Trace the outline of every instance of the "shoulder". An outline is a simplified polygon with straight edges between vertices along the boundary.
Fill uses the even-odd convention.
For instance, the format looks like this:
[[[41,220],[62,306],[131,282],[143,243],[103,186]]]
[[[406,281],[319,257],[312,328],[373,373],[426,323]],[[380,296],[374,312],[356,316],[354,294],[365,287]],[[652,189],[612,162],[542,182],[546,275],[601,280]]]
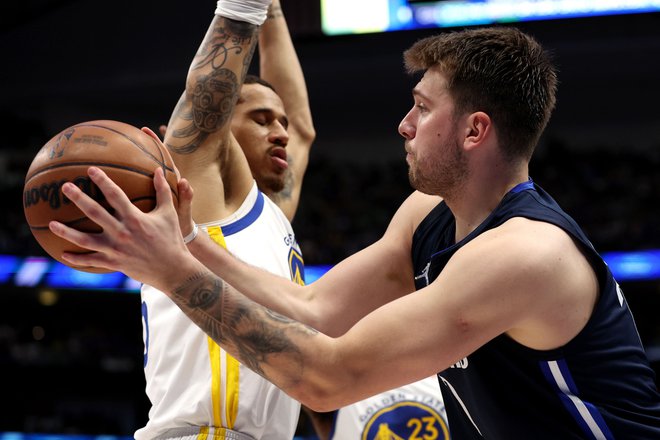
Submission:
[[[487,289],[490,295],[497,296],[507,304],[510,327],[506,330],[514,339],[532,348],[549,349],[563,345],[580,331],[589,319],[598,295],[598,284],[594,270],[571,235],[559,227],[546,222],[515,217],[499,226],[480,235],[455,254],[450,263],[455,274],[470,279],[469,283],[480,283],[477,289]]]
[[[528,264],[534,264],[540,261],[546,261],[550,257],[558,257],[562,255],[569,255],[578,250],[577,244],[569,233],[557,225],[544,221],[530,219],[522,217],[513,217],[501,225],[483,233],[475,241],[479,246],[490,247],[505,247],[502,251],[504,255],[517,255],[524,254]]]
[[[418,191],[414,191],[404,201],[397,210],[387,230],[404,230],[412,236],[415,230],[428,214],[442,201],[441,197],[424,194]]]
[[[521,278],[542,279],[544,275],[556,275],[556,272],[575,262],[576,259],[585,259],[580,249],[570,234],[554,224],[520,217],[515,217],[508,220],[501,225],[486,231],[476,237],[456,252],[457,259],[465,258],[469,260],[489,260],[497,269],[508,273],[508,276],[516,276]]]

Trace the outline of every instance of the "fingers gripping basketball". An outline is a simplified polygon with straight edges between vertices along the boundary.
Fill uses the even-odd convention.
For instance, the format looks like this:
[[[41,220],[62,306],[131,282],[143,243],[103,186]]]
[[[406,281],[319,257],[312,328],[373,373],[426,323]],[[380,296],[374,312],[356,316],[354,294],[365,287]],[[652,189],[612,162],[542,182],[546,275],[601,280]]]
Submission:
[[[100,228],[90,220],[62,194],[61,187],[66,182],[71,182],[92,198],[111,210],[102,193],[92,182],[87,174],[87,170],[91,165],[101,168],[126,194],[134,205],[144,212],[152,210],[156,205],[156,194],[153,183],[153,172],[158,166],[162,169],[176,201],[177,197],[177,177],[171,156],[160,142],[133,126],[116,121],[100,120],[81,123],[63,130],[42,147],[35,157],[26,175],[23,197],[23,202],[25,217],[34,237],[46,252],[58,261],[71,266],[60,258],[63,252],[88,252],[49,232],[48,223],[52,220],[56,220],[76,229],[86,232],[101,232]],[[77,269],[92,272],[105,272],[101,269],[73,266]]]

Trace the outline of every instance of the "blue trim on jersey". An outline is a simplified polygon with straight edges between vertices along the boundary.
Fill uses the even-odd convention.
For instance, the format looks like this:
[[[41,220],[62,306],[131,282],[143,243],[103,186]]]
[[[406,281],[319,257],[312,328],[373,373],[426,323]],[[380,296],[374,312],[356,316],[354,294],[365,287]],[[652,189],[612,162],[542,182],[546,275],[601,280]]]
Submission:
[[[525,182],[523,182],[517,185],[508,192],[514,194],[530,189],[533,189],[534,187],[533,181],[530,177],[529,180]]]
[[[248,227],[257,220],[263,211],[264,203],[264,194],[259,190],[254,205],[246,215],[234,222],[221,227],[222,232],[225,237],[238,233]]]
[[[614,440],[614,438],[598,409],[591,403],[581,400],[578,396],[578,390],[573,380],[567,365],[564,359],[559,359],[554,361],[543,361],[539,362],[540,367],[544,376],[557,393],[559,398],[564,406],[581,428],[585,434],[589,435],[592,440]]]
[[[535,190],[533,181],[530,176],[529,180],[518,184],[511,189],[507,194],[515,194],[523,191],[530,190]],[[446,249],[442,249],[432,254],[429,258],[429,264],[432,259],[441,254],[453,247],[457,245],[455,244]],[[474,230],[469,236],[474,234]]]

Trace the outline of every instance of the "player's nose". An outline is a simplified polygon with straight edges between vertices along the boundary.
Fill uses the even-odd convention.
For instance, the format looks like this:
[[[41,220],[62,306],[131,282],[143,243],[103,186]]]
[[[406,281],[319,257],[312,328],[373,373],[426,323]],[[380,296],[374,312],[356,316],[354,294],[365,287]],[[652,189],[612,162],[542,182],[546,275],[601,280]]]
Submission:
[[[272,126],[272,128],[269,134],[269,141],[274,144],[281,146],[287,146],[289,139],[289,135],[287,129],[279,121],[275,121]]]

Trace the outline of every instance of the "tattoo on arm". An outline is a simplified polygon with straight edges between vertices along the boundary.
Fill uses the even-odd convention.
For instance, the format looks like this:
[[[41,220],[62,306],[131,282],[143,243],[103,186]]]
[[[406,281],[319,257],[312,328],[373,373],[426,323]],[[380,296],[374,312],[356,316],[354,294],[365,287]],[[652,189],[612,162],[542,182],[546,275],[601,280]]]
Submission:
[[[240,88],[249,67],[257,42],[256,33],[258,28],[254,25],[225,18],[220,18],[215,21],[215,25],[208,33],[196,55],[191,66],[189,75],[193,79],[188,81],[186,91],[179,101],[172,116],[171,122],[176,118],[189,123],[182,128],[173,130],[172,137],[180,141],[174,145],[169,142],[167,146],[173,153],[186,154],[194,153],[210,135],[228,124],[239,95]],[[236,56],[243,56],[240,72],[235,72],[227,61]]]
[[[281,6],[277,6],[273,7],[272,4],[268,11],[267,18],[268,19],[272,19],[283,16],[283,12]]]
[[[304,367],[302,353],[290,335],[312,336],[319,333],[314,329],[252,302],[238,293],[221,279],[208,272],[202,272],[192,277],[173,291],[173,299],[186,314],[206,333],[219,344],[229,351],[234,347],[234,354],[243,364],[264,377],[269,378],[264,369],[271,359],[269,355],[284,355],[291,367],[287,373],[290,381],[298,380]]]

